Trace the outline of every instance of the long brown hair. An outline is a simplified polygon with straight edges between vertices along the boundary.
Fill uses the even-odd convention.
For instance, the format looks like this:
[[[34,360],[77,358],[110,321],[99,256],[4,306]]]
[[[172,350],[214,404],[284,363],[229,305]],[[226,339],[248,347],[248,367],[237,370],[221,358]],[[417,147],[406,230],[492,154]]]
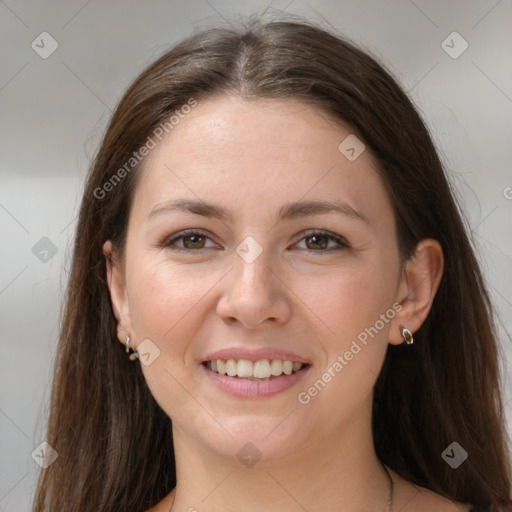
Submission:
[[[499,390],[499,363],[492,307],[479,266],[431,137],[412,103],[390,74],[373,58],[339,36],[306,21],[261,22],[251,19],[238,25],[206,29],[179,43],[143,71],[123,96],[112,117],[88,175],[76,230],[74,252],[57,351],[46,441],[59,453],[55,462],[41,472],[34,501],[34,511],[144,511],[159,502],[176,484],[171,422],[150,393],[139,365],[131,363],[116,335],[116,322],[111,308],[102,244],[110,239],[122,254],[130,205],[139,163],[124,173],[119,173],[152,133],[193,98],[199,102],[220,94],[237,94],[245,98],[298,99],[351,126],[375,156],[394,209],[401,257],[408,258],[421,238],[435,238],[441,243],[445,259],[444,274],[429,316],[415,336],[414,346],[389,347],[374,393],[373,428],[376,453],[381,461],[409,480],[458,501],[509,510],[511,482],[503,408]],[[469,459],[453,470],[440,455],[454,440],[466,450]]]

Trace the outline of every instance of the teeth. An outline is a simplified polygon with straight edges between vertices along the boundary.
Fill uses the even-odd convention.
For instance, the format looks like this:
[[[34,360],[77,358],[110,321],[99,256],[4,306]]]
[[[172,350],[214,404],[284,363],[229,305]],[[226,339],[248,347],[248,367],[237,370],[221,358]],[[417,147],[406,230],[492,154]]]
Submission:
[[[253,375],[253,362],[248,360],[246,360],[242,359],[238,361],[236,373],[239,377],[252,377]]]
[[[226,372],[228,376],[232,377],[237,375],[237,363],[234,359],[229,359],[228,361],[227,359],[225,366]]]
[[[281,375],[283,367],[282,362],[281,360],[273,360],[271,364],[271,375],[276,376],[277,376]]]
[[[275,359],[270,361],[266,359],[254,362],[244,359],[236,360],[232,359],[224,360],[219,359],[212,361],[207,361],[207,367],[213,372],[232,377],[236,377],[250,379],[261,379],[268,380],[272,376],[289,375],[298,371],[304,366],[304,364],[287,360],[284,361]]]
[[[292,373],[293,367],[293,363],[290,361],[283,361],[283,373],[287,374],[285,375],[289,375]]]
[[[261,360],[254,363],[254,371],[253,376],[257,378],[269,378],[271,375],[271,368],[270,364],[268,360]]]

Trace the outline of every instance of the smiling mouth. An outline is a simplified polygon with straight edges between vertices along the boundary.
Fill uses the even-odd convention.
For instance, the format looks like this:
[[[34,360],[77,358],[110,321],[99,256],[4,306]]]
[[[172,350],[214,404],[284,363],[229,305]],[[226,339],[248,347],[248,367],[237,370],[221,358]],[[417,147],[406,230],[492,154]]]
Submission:
[[[274,360],[264,359],[253,362],[246,359],[216,359],[218,360],[204,361],[202,364],[212,372],[234,378],[247,380],[262,381],[267,381],[282,376],[287,376],[298,372],[310,366],[309,364],[300,363],[287,360],[273,359]]]

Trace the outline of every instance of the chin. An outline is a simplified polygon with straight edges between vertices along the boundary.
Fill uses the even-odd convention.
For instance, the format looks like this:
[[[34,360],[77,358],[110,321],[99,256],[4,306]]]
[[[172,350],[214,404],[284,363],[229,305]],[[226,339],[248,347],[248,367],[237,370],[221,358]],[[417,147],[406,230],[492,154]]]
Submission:
[[[213,452],[224,458],[234,458],[235,465],[243,464],[249,467],[257,463],[260,468],[268,464],[272,466],[272,462],[294,453],[306,444],[312,433],[292,413],[274,415],[247,415],[224,417],[219,421],[230,435],[219,431],[215,437],[203,440]]]

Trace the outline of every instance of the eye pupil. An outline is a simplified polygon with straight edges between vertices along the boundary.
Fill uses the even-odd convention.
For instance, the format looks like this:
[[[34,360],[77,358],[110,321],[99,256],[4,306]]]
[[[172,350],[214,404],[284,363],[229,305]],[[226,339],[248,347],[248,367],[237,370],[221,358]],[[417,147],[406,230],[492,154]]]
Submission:
[[[192,246],[195,247],[203,241],[204,243],[204,237],[199,235],[188,235],[190,236],[185,236],[183,239],[184,245],[187,246],[187,241],[192,241]]]
[[[324,235],[314,235],[307,237],[307,239],[315,241],[312,243],[317,245],[313,245],[313,248],[319,248],[324,249],[327,245],[328,244],[327,237]],[[319,239],[323,241],[323,242],[318,245],[318,241]],[[306,244],[309,248],[310,244],[306,242]]]

